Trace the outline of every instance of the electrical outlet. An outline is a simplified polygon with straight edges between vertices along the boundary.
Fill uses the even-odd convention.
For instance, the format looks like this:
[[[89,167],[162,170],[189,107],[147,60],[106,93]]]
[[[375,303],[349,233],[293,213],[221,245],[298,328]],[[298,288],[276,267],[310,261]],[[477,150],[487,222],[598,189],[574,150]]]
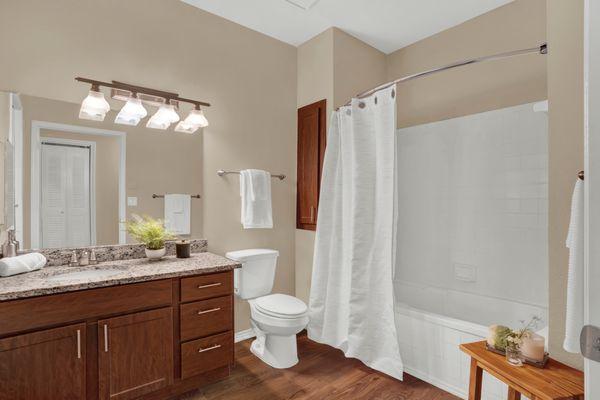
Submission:
[[[138,198],[136,197],[127,197],[127,205],[131,207],[133,207],[137,206],[138,200]]]

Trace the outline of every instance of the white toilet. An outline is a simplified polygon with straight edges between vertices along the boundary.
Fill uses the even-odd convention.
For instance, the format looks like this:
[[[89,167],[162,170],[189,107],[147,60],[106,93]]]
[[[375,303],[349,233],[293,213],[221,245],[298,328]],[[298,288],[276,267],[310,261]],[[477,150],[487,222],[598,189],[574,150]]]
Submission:
[[[226,257],[241,262],[243,267],[234,271],[234,287],[235,293],[239,298],[248,300],[251,310],[251,324],[257,338],[253,342],[251,346],[251,352],[267,364],[275,368],[288,368],[298,363],[296,335],[306,327],[308,323],[307,305],[298,298],[283,294],[270,294],[273,287],[278,251],[267,249],[248,249],[225,253]]]

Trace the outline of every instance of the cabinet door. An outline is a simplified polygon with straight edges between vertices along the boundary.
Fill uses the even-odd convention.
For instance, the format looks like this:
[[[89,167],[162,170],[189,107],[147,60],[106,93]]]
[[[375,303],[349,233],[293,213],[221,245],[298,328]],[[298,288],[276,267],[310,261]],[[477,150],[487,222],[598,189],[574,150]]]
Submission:
[[[317,214],[320,186],[321,172],[324,154],[326,137],[325,126],[326,100],[315,103],[298,109],[297,189],[297,229],[316,230]]]
[[[85,324],[77,324],[64,327],[36,332],[0,340],[0,400],[40,400],[85,399]]]
[[[147,394],[171,384],[173,379],[173,337],[172,311],[170,307],[157,310],[137,313],[98,321],[98,366],[100,399],[130,399]]]

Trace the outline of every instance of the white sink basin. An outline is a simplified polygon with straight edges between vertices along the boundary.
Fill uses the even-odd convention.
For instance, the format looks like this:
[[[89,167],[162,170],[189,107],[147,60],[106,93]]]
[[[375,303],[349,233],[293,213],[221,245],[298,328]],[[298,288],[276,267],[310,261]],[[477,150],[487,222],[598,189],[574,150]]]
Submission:
[[[121,272],[121,270],[115,269],[95,269],[93,270],[88,270],[69,272],[59,274],[51,276],[45,279],[49,281],[55,281],[88,280],[92,279],[105,278],[117,274]]]

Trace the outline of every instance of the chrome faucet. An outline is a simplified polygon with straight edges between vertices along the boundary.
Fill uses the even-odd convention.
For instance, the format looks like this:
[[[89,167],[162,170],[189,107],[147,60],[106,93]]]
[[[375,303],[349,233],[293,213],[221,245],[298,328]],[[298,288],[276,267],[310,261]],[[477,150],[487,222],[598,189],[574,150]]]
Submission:
[[[83,250],[79,259],[79,265],[82,266],[88,266],[89,264],[89,253],[87,250]]]

